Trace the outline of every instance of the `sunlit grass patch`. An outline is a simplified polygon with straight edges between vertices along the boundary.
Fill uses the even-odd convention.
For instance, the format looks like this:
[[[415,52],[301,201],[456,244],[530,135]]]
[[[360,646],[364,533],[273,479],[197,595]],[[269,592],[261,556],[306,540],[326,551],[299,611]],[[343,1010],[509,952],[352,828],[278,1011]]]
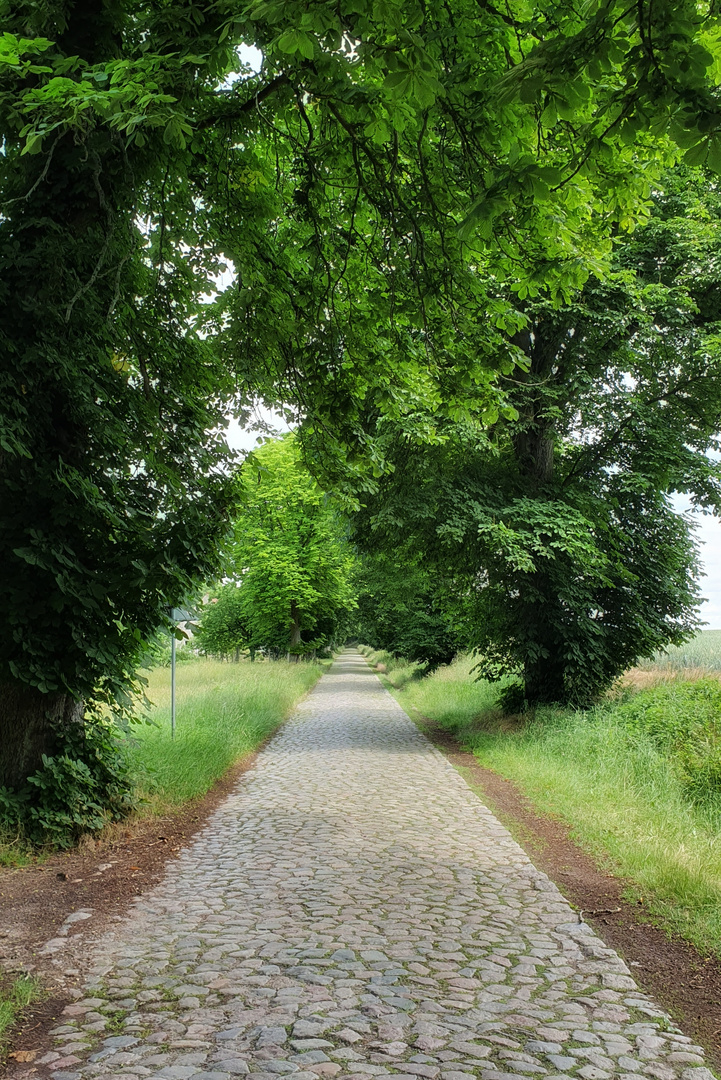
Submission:
[[[374,650],[369,647],[362,645],[358,649],[366,658],[371,666],[377,667],[389,682],[397,688],[403,687],[410,681],[419,677],[422,672],[422,666],[407,660],[403,657],[399,657],[386,650]]]
[[[42,996],[41,986],[38,980],[30,976],[23,976],[13,979],[0,973],[0,1061],[4,1055],[7,1048],[7,1031],[19,1017],[24,1009]]]
[[[176,739],[170,739],[170,673],[168,668],[157,668],[149,672],[147,694],[153,705],[150,715],[153,725],[134,726],[129,741],[129,752],[139,785],[147,799],[158,808],[176,805],[205,793],[231,765],[255,749],[289,714],[299,699],[315,684],[323,669],[316,663],[290,663],[279,661],[226,663],[202,659],[196,663],[179,665],[176,675]]]
[[[31,847],[25,839],[16,833],[0,829],[0,867],[15,868],[34,865],[43,860],[43,853]]]
[[[403,704],[411,706],[444,726],[461,727],[470,730],[493,708],[499,687],[491,687],[486,681],[476,681],[473,669],[477,663],[472,657],[464,655],[457,658],[452,664],[440,667],[430,675],[406,685],[403,689]]]

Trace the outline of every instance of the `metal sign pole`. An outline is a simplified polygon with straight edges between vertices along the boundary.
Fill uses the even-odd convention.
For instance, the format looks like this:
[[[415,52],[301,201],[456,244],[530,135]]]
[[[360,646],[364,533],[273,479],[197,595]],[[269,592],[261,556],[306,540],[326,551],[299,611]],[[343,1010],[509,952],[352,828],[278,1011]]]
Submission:
[[[170,608],[170,616],[173,624],[171,632],[171,739],[174,739],[175,733],[176,707],[176,639],[175,635],[178,625],[181,621],[186,622],[193,618],[193,612],[185,608]]]
[[[176,703],[175,705],[176,671],[176,650],[175,627],[173,627],[171,641],[171,739],[174,739],[175,731]]]

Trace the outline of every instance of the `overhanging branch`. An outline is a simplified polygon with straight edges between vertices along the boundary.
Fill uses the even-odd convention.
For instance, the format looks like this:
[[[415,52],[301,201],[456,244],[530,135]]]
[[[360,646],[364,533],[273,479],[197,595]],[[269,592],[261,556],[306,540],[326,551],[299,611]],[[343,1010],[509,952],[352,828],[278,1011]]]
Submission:
[[[200,131],[216,124],[240,118],[252,112],[261,102],[274,93],[281,87],[290,83],[288,73],[283,73],[272,80],[264,87],[243,102],[236,104],[224,111],[212,114],[199,121],[196,126]]]

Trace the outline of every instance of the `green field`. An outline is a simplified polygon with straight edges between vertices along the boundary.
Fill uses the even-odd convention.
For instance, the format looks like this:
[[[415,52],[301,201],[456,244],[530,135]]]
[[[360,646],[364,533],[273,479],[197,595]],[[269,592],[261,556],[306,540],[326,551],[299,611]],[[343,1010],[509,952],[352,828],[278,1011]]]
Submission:
[[[701,632],[691,641],[681,647],[671,647],[664,652],[658,652],[652,660],[643,661],[637,666],[642,670],[678,671],[690,668],[698,668],[714,671],[721,671],[721,630],[706,630]]]

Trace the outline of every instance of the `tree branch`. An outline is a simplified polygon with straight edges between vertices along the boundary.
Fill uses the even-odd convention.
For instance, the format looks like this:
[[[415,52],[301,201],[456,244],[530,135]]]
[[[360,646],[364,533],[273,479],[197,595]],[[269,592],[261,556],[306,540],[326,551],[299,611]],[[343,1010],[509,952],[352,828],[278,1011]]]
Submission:
[[[196,126],[199,131],[219,123],[240,118],[253,111],[261,102],[274,93],[280,88],[290,83],[289,75],[283,72],[251,97],[224,112],[212,114],[199,121]]]

